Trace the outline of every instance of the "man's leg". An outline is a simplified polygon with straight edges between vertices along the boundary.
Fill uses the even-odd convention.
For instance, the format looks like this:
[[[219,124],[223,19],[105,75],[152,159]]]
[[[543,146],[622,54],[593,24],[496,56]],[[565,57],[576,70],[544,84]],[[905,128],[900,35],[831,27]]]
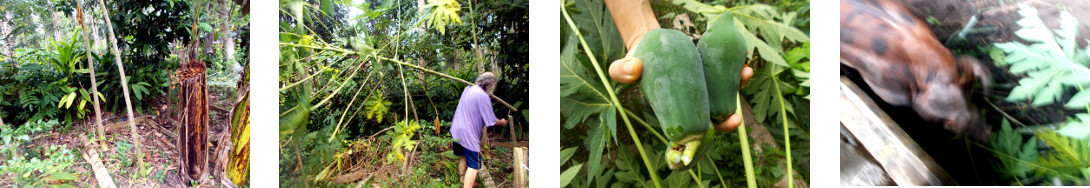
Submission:
[[[463,179],[463,187],[469,188],[474,186],[478,171],[480,170],[481,166],[480,156],[478,152],[468,150],[463,151],[465,159],[464,161],[468,167],[465,172]]]
[[[466,163],[466,159],[463,155],[458,161],[459,162],[458,171],[459,175],[464,175],[466,171],[467,167]]]
[[[471,188],[474,186],[476,177],[477,177],[478,169],[467,168],[466,171],[463,181],[463,187],[466,188]]]

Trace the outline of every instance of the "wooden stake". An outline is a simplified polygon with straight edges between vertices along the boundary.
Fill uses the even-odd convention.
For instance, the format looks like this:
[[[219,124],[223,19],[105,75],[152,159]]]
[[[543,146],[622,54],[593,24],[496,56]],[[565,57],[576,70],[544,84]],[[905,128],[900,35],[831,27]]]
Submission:
[[[117,187],[114,182],[108,171],[99,158],[98,153],[92,143],[90,143],[86,137],[80,134],[80,140],[86,150],[86,151],[82,156],[87,162],[91,164],[93,172],[96,178],[99,187],[108,188],[115,188]]]

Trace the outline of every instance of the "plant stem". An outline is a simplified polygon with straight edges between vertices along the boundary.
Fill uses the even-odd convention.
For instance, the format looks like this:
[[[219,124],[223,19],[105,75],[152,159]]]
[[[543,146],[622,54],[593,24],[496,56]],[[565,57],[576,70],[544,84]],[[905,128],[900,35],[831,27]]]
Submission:
[[[787,163],[786,168],[788,179],[788,188],[793,188],[793,171],[791,151],[791,144],[789,141],[789,125],[786,112],[786,108],[784,104],[783,96],[779,93],[782,93],[779,87],[779,84],[773,84],[779,101],[780,109],[780,115],[782,118],[784,136],[784,140],[786,153],[786,161]],[[774,65],[770,68],[774,69],[779,66]]]
[[[419,70],[423,72],[438,76],[444,78],[452,80],[465,84],[470,85],[474,85],[474,83],[455,77],[422,67],[409,63],[398,60],[388,58],[375,55],[371,55],[379,60],[387,61],[396,63],[400,65]],[[281,46],[285,46],[302,47],[316,49],[327,50],[351,54],[365,55],[357,52],[336,48],[331,48],[318,46],[308,45],[304,45],[288,43],[280,43]],[[489,94],[492,99],[500,103],[512,111],[519,111],[508,103],[492,94]]]
[[[719,168],[715,166],[713,161],[710,161],[708,162],[712,162],[713,165],[712,166],[715,171],[717,176],[721,183],[721,187],[724,188],[726,188],[726,182],[724,181],[720,172],[718,169]],[[705,158],[707,158],[710,160],[710,157],[705,152]]]
[[[348,77],[347,77],[345,82],[341,83],[341,85],[332,93],[317,104],[311,107],[310,110],[313,111],[317,110],[320,107],[327,103],[332,97],[336,96],[347,83],[347,79],[351,79],[352,78],[358,73],[361,68],[356,67],[358,68]],[[366,58],[363,60],[366,61]]]
[[[650,132],[659,139],[662,143],[667,144],[670,142],[662,136],[653,128],[643,120],[636,115],[632,112],[630,110],[624,109],[624,112],[629,114],[635,120],[640,124],[647,128],[649,132]]]
[[[747,134],[745,127],[745,122],[744,117],[741,123],[742,124],[738,127],[739,137],[743,157],[743,161],[746,177],[747,184],[749,188],[756,188],[755,175],[752,163],[752,158],[750,154],[750,151]],[[735,114],[743,115],[741,105],[741,93],[736,94],[736,106],[739,108],[736,108]]]
[[[327,141],[327,142],[331,142],[335,137],[339,131],[342,126],[341,125],[343,122],[344,118],[347,114],[347,113],[354,103],[354,102],[357,98],[359,93],[361,92],[365,85],[360,85],[357,91],[352,98],[352,99],[348,105],[340,118],[336,127],[333,133]],[[365,84],[370,81],[370,78],[374,71],[369,71],[367,76],[361,84]]]
[[[691,169],[688,170],[688,171],[690,175],[694,180],[697,183],[698,187],[705,187],[702,183],[700,178],[699,180],[698,176],[694,173],[695,172]]]
[[[289,85],[279,89],[279,92],[284,92],[289,89],[294,87],[295,86],[305,82],[310,79],[324,72],[333,66],[328,66],[323,69],[318,71],[318,72],[307,77],[294,83],[290,84]],[[342,55],[342,59],[344,57],[346,57]]]
[[[598,76],[608,93],[613,104],[620,113],[625,124],[629,131],[631,137],[636,146],[653,182],[656,187],[662,187],[660,180],[654,166],[652,166],[639,138],[632,126],[623,107],[617,98],[615,93],[609,83],[610,83],[603,73],[596,58],[592,57],[588,58],[591,62]],[[565,2],[561,1],[561,9],[564,17],[569,25],[576,35],[585,51],[588,55],[594,54],[587,43],[579,30],[575,25],[566,9],[563,7]]]

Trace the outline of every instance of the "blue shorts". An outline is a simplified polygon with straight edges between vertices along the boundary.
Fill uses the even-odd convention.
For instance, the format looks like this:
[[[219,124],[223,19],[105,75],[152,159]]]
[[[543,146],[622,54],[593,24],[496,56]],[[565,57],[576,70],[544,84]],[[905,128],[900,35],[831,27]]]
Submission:
[[[480,157],[479,152],[475,152],[467,149],[460,145],[460,144],[456,142],[452,144],[453,153],[458,156],[464,156],[468,167],[473,169],[480,170]]]

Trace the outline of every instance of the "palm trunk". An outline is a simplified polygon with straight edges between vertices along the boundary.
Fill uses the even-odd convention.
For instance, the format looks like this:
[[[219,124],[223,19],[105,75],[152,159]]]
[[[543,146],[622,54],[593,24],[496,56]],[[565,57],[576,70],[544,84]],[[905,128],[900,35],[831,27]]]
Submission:
[[[107,28],[108,34],[108,40],[114,55],[116,64],[117,64],[121,80],[121,85],[123,90],[123,94],[126,103],[129,126],[131,132],[131,136],[135,146],[140,172],[144,172],[146,167],[143,159],[144,155],[142,151],[142,142],[141,137],[138,133],[135,125],[131,102],[126,75],[121,61],[120,52],[117,46],[116,38],[112,28],[112,24],[109,20],[109,9],[107,9],[103,0],[99,0],[101,9],[103,10],[103,14]]]
[[[77,3],[77,14],[80,27],[81,25],[81,30],[85,39],[86,53],[88,64],[88,68],[90,71],[91,77],[92,95],[93,99],[92,103],[95,111],[95,116],[96,134],[97,136],[103,151],[107,150],[106,145],[106,140],[104,134],[104,127],[102,126],[101,109],[99,103],[99,97],[97,87],[97,82],[95,76],[96,75],[93,62],[93,58],[91,55],[92,51],[90,43],[91,38],[89,36],[82,18],[84,18],[82,7],[82,0],[78,0]]]

